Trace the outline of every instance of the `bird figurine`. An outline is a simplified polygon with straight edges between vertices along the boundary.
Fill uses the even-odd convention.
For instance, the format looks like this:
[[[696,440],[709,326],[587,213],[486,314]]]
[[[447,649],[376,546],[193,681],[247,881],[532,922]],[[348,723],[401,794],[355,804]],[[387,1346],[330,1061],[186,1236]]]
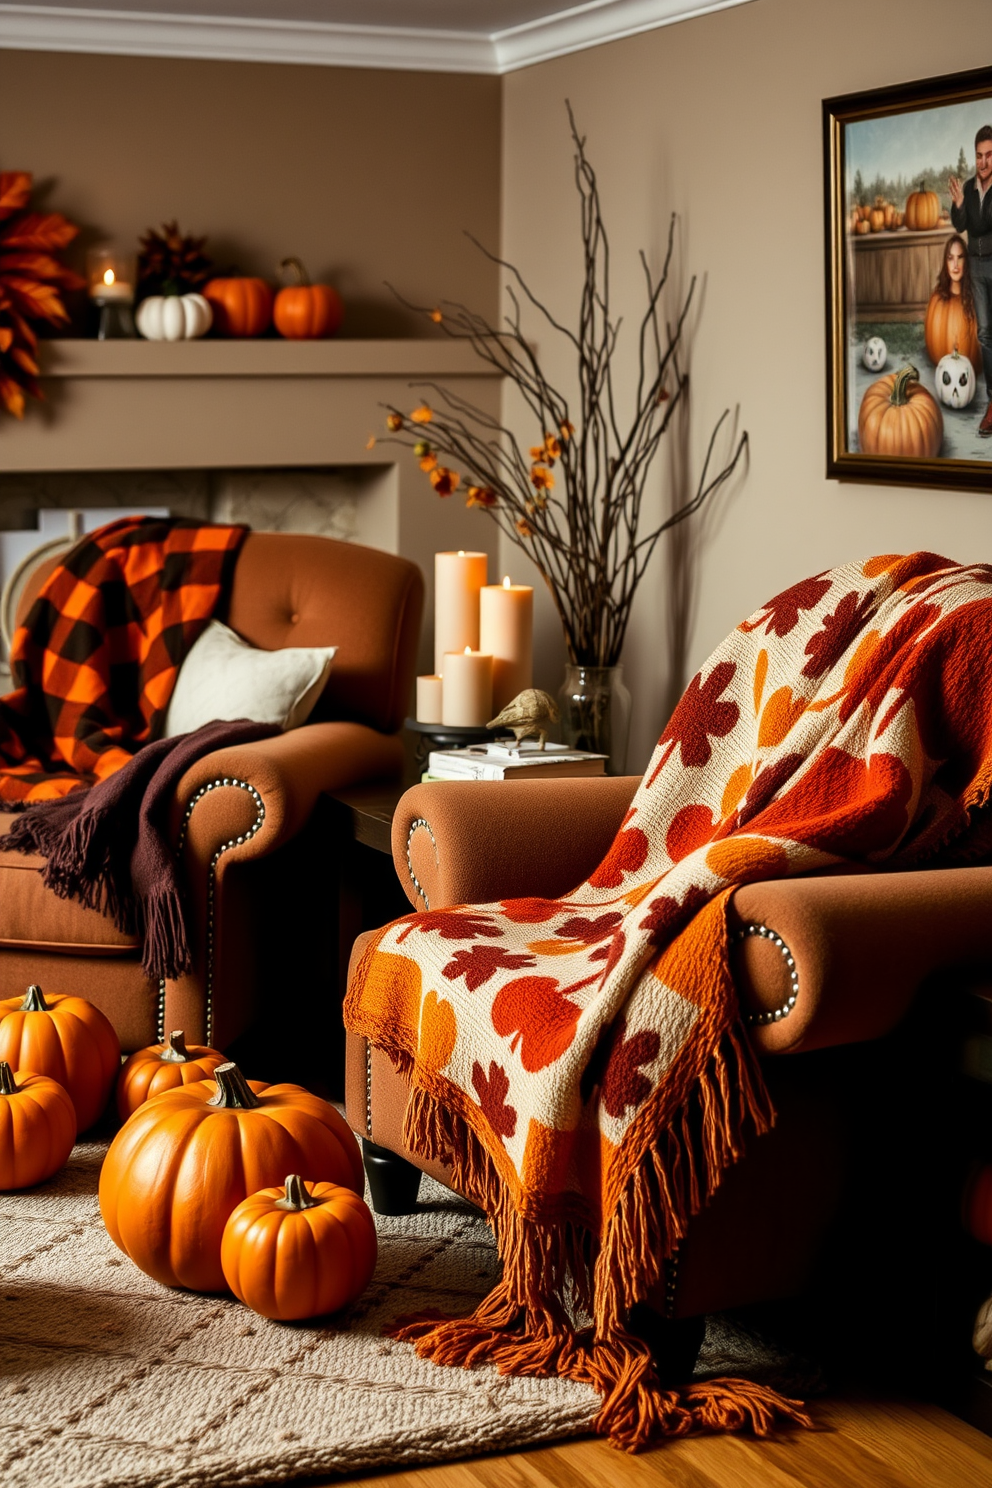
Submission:
[[[559,710],[554,700],[547,692],[529,687],[516,695],[486,727],[504,727],[511,730],[518,744],[526,737],[539,737],[539,750],[544,750],[550,725],[559,720]]]

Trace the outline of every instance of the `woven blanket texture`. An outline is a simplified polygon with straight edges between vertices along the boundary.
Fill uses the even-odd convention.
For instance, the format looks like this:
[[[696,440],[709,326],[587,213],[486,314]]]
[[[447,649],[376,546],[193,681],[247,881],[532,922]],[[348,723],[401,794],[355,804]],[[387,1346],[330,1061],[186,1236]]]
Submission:
[[[457,1373],[419,1358],[412,1346],[386,1336],[398,1317],[426,1308],[469,1309],[490,1289],[500,1269],[492,1236],[480,1212],[425,1176],[416,1214],[397,1219],[377,1217],[379,1260],[370,1288],[349,1310],[313,1325],[277,1323],[258,1317],[232,1298],[169,1290],[149,1280],[112,1244],[99,1215],[96,1188],[106,1143],[78,1143],[65,1170],[38,1188],[0,1195],[0,1477],[7,1488],[240,1488],[315,1474],[354,1473],[521,1447],[589,1432],[599,1401],[591,1388],[565,1380],[501,1377],[491,1365]],[[699,1373],[740,1371],[782,1383],[817,1381],[806,1365],[725,1319],[712,1319],[698,1364]]]
[[[0,701],[0,800],[12,803],[57,797],[107,778],[159,732],[182,659],[226,597],[246,527],[194,523],[190,520],[124,517],[79,540],[46,581],[12,643],[11,662],[14,690]]]
[[[737,1381],[661,1389],[648,1350],[625,1326],[630,1308],[663,1282],[665,1262],[750,1135],[766,1130],[774,1116],[740,1018],[728,962],[725,901],[739,883],[863,863],[895,868],[965,859],[971,814],[987,800],[992,772],[992,570],[918,552],[849,564],[794,584],[739,625],[692,680],[663,733],[615,842],[587,881],[561,900],[519,899],[410,914],[380,932],[365,954],[345,1003],[347,1027],[384,1049],[413,1082],[404,1135],[411,1150],[453,1164],[455,1185],[491,1215],[504,1265],[502,1278],[471,1318],[414,1322],[403,1332],[426,1356],[450,1365],[489,1361],[514,1374],[557,1374],[595,1386],[602,1400],[596,1428],[627,1450],[695,1428],[772,1430],[777,1417],[804,1420],[795,1403]],[[582,1308],[592,1314],[592,1329],[577,1325]]]

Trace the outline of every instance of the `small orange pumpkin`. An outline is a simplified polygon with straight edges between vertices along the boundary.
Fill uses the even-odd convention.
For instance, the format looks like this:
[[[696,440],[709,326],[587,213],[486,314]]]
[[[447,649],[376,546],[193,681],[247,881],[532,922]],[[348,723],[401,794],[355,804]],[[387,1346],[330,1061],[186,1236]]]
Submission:
[[[867,218],[862,218],[857,222],[856,232],[860,235],[864,235],[870,233],[870,224]]]
[[[117,1107],[121,1120],[125,1120],[151,1097],[165,1090],[211,1078],[217,1066],[226,1062],[227,1056],[219,1051],[206,1046],[186,1046],[183,1030],[176,1030],[171,1033],[165,1043],[147,1047],[132,1054],[121,1068],[117,1083]]]
[[[213,309],[213,327],[220,335],[232,337],[261,337],[271,326],[274,295],[273,289],[263,278],[232,276],[210,280],[201,291]]]
[[[68,1159],[76,1137],[76,1113],[71,1098],[62,1086],[47,1076],[25,1072],[14,1072],[8,1062],[0,1059],[0,1190],[10,1190],[30,1187],[47,1179],[60,1169]]]
[[[338,1311],[361,1295],[373,1275],[378,1255],[375,1222],[365,1201],[349,1188],[329,1183],[314,1183],[309,1192],[300,1175],[290,1175],[281,1187],[268,1187],[245,1198],[231,1213],[223,1231],[221,1259],[224,1275],[233,1293],[256,1313],[278,1321],[308,1318]]]
[[[872,232],[882,231],[886,227],[885,206],[884,199],[880,196],[876,196],[875,203],[869,213],[869,224]]]
[[[305,269],[298,259],[292,258],[283,261],[280,267],[296,275],[297,283],[280,289],[276,295],[273,310],[273,319],[278,333],[288,339],[318,339],[333,336],[340,326],[344,312],[343,302],[337,291],[329,285],[311,284]]]
[[[869,386],[864,395],[859,412],[858,431],[860,449],[863,453],[893,457],[933,458],[938,454],[943,438],[943,418],[937,401],[920,383],[917,369],[908,364],[897,372],[885,375]]]
[[[14,1068],[46,1075],[65,1087],[73,1101],[79,1131],[86,1131],[104,1111],[120,1067],[120,1043],[111,1022],[96,1006],[84,998],[55,994],[46,999],[39,986],[31,985],[22,1001],[16,998],[0,1001],[0,1057]]]
[[[144,1272],[164,1284],[208,1292],[225,1289],[220,1252],[224,1226],[233,1209],[250,1193],[280,1182],[287,1171],[305,1171],[317,1178],[363,1192],[364,1176],[357,1143],[346,1123],[333,1106],[296,1085],[248,1082],[233,1062],[217,1066],[213,1079],[164,1091],[138,1109],[114,1137],[102,1168],[99,1186],[100,1210],[111,1238]]]
[[[922,181],[919,190],[908,196],[905,209],[905,224],[910,230],[917,231],[929,230],[937,226],[940,214],[940,205],[938,196],[934,192],[926,190]]]
[[[977,374],[981,374],[982,362],[976,319],[966,313],[961,295],[952,295],[945,299],[935,292],[928,303],[924,326],[925,343],[928,354],[935,365],[946,355],[952,354],[956,350],[971,361]]]

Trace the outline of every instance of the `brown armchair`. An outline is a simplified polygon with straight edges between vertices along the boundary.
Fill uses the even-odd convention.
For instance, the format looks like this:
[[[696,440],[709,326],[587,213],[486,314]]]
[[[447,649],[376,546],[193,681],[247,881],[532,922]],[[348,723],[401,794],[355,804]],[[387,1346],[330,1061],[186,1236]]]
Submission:
[[[899,1300],[917,1354],[922,1347],[924,1296],[943,1263],[935,1248],[934,1168],[950,1185],[944,1218],[957,1225],[952,1152],[941,1152],[939,1131],[947,1103],[941,1095],[936,1046],[949,1023],[948,1004],[925,1029],[913,1055],[896,1043],[919,988],[944,970],[992,966],[992,866],[846,875],[752,883],[737,890],[730,902],[734,971],[742,1005],[779,1116],[772,1132],[750,1142],[743,1160],[729,1170],[713,1202],[694,1218],[669,1276],[668,1292],[649,1298],[654,1314],[687,1321],[724,1308],[795,1297],[821,1276],[825,1255],[848,1310],[856,1291],[866,1312],[885,1279],[913,1294],[912,1307]],[[586,877],[609,847],[639,782],[634,778],[548,781],[429,783],[406,791],[393,818],[395,868],[415,909],[490,902],[505,896],[563,896]],[[384,1212],[407,1213],[416,1201],[421,1169],[446,1183],[450,1173],[409,1153],[401,1134],[409,1086],[384,1054],[347,1035],[346,1111],[351,1126],[363,1140],[374,1201]],[[364,936],[353,950],[353,965],[363,951]]]
[[[182,866],[194,966],[181,980],[152,983],[141,973],[139,941],[118,931],[105,915],[58,897],[41,883],[42,858],[0,851],[0,997],[12,997],[33,981],[52,993],[70,992],[90,998],[112,1019],[126,1052],[154,1042],[172,1028],[184,1028],[188,1040],[228,1047],[266,1007],[278,1002],[281,1023],[297,1021],[304,992],[312,999],[336,989],[312,986],[314,968],[323,965],[328,907],[319,903],[323,864],[330,849],[316,812],[323,793],[368,780],[401,775],[403,753],[400,733],[413,679],[423,597],[423,579],[415,564],[384,552],[320,537],[259,533],[247,536],[237,562],[226,622],[256,647],[335,645],[339,648],[326,687],[307,725],[286,734],[204,756],[182,778],[173,805],[172,832]],[[20,601],[25,612],[52,565],[38,569]],[[12,816],[0,812],[0,838],[8,830]]]

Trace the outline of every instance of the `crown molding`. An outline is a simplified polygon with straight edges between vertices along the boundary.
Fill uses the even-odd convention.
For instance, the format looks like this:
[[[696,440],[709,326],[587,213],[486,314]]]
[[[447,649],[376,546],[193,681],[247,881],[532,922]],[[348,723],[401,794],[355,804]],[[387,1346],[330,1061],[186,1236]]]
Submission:
[[[378,68],[395,70],[500,74],[751,0],[588,0],[584,4],[494,34],[422,28],[306,22],[0,3],[0,48],[24,50]]]

